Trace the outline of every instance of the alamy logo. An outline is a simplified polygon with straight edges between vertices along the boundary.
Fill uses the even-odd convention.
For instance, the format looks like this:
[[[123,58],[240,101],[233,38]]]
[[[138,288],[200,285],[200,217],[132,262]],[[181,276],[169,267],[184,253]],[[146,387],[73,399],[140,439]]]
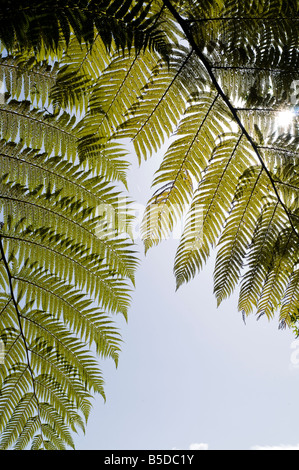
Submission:
[[[101,204],[97,206],[97,213],[99,220],[96,233],[99,238],[104,238],[109,237],[112,230],[119,236],[127,232],[135,242],[142,239],[142,230],[151,234],[151,239],[157,241],[169,238],[176,240],[180,240],[184,228],[185,220],[183,219],[176,221],[176,214],[181,211],[180,206],[176,206],[168,207],[164,204],[158,202],[151,205],[151,210],[145,215],[146,207],[141,204],[131,204],[127,207],[125,199],[120,198],[117,204],[112,205],[108,204]],[[203,239],[203,213],[201,205],[195,206],[189,212],[186,221],[188,228],[188,236],[184,242],[185,249],[189,251],[197,250],[201,247]],[[161,232],[156,231],[156,226],[161,223]],[[163,225],[160,221],[163,220]]]

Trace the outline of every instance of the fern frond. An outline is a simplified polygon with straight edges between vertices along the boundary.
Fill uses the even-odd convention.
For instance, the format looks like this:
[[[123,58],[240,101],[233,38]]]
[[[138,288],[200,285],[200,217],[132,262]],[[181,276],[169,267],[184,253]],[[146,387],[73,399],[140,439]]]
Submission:
[[[243,267],[243,259],[245,255],[263,205],[269,192],[269,183],[265,174],[260,168],[253,168],[245,179],[245,185],[241,180],[241,186],[237,193],[232,211],[229,216],[220,238],[218,245],[214,276],[214,290],[218,304],[230,295],[237,284]]]
[[[158,63],[153,71],[149,81],[141,90],[141,94],[139,98],[128,111],[128,115],[125,123],[121,125],[117,133],[117,137],[130,138],[133,144],[137,155],[140,160],[157,151],[160,147],[173,133],[180,119],[187,109],[189,100],[193,93],[197,94],[206,84],[207,77],[199,61],[196,60],[193,51],[182,46],[175,46],[173,50],[168,66]]]
[[[298,314],[298,301],[299,303],[298,294],[298,270],[299,269],[295,268],[291,275],[286,289],[283,296],[280,308],[280,324],[284,326],[293,327],[297,320]]]
[[[255,2],[209,2],[195,3],[164,0],[164,7],[180,26],[187,44],[182,60],[183,67],[172,72],[173,79],[169,86],[160,80],[164,104],[169,90],[177,86],[186,103],[191,102],[190,110],[198,108],[202,114],[197,123],[179,103],[177,115],[175,106],[170,107],[171,122],[166,113],[160,114],[167,127],[162,131],[153,125],[147,135],[143,131],[143,122],[147,123],[140,112],[121,126],[135,142],[138,158],[161,148],[164,136],[172,139],[154,180],[155,191],[147,204],[143,225],[143,237],[146,250],[168,236],[175,225],[184,218],[189,205],[185,226],[176,255],[174,269],[178,286],[190,280],[203,266],[214,247],[217,251],[214,288],[218,303],[231,294],[242,279],[239,306],[246,315],[255,309],[270,316],[278,309],[296,265],[295,241],[286,245],[285,256],[281,257],[278,240],[291,231],[298,242],[298,144],[296,116],[291,128],[282,133],[277,127],[278,112],[294,103],[294,85],[298,79],[298,38],[296,32],[298,17],[298,6],[294,1],[287,5],[277,0],[265,3]],[[183,77],[192,58],[198,78],[185,88]],[[137,113],[144,107],[151,118],[148,95],[142,95],[142,100],[132,110]],[[218,100],[207,109],[202,103],[202,96],[209,93]],[[198,137],[198,152],[190,152],[191,135]],[[136,138],[142,136],[139,146]]]
[[[51,0],[46,2],[41,0],[30,2],[24,0],[18,3],[18,8],[5,8],[1,9],[0,23],[1,27],[0,40],[8,50],[33,51],[37,54],[57,53],[60,47],[66,49],[73,34],[79,44],[85,43],[87,47],[92,47],[95,35],[98,31],[108,51],[114,45],[120,50],[126,47],[130,48],[134,46],[138,50],[149,47],[157,50],[166,57],[168,52],[166,36],[155,20],[157,13],[151,10],[152,2],[136,0],[127,1],[111,0],[107,2],[90,2],[86,0],[76,1],[67,6],[64,1]]]
[[[4,104],[0,105],[0,130],[2,138],[9,141],[21,140],[27,147],[40,149],[44,148],[47,153],[64,154],[71,160],[75,161],[77,149],[77,140],[74,131],[74,126],[76,122],[75,116],[71,116],[65,112],[61,114],[58,118],[54,115],[48,113],[43,110],[32,108],[29,101],[18,101],[13,99]]]
[[[48,437],[43,431],[43,426],[50,424],[41,420],[40,406],[47,401],[54,412],[59,414],[63,432],[65,436],[65,421],[73,427],[79,423],[82,427],[83,422],[77,412],[80,408],[86,420],[88,413],[89,389],[104,395],[102,378],[98,370],[98,364],[81,340],[76,338],[76,333],[81,334],[82,330],[89,330],[86,334],[90,342],[95,341],[100,347],[112,337],[108,352],[107,345],[103,350],[107,355],[114,346],[114,355],[117,351],[115,347],[117,337],[108,324],[108,331],[104,321],[100,322],[98,312],[94,322],[93,333],[89,333],[93,323],[87,321],[89,316],[95,316],[95,309],[90,309],[82,300],[82,296],[72,290],[71,286],[66,286],[55,278],[51,278],[40,270],[29,264],[19,271],[10,273],[11,279],[19,288],[18,301],[24,304],[24,308],[16,307],[16,297],[12,297],[15,306],[14,325],[2,332],[1,339],[5,345],[5,362],[1,368],[3,380],[0,403],[2,419],[2,448],[7,448],[25,432],[27,427],[32,431],[31,426],[34,415],[33,411],[37,413],[38,429],[42,431],[43,438]],[[59,301],[57,308],[51,304],[47,305],[44,298],[39,300],[46,308],[50,305],[56,314],[49,313],[45,310],[32,309],[33,303],[37,304],[39,296],[32,289],[47,289],[48,293],[52,292]],[[24,292],[22,294],[22,283],[27,280],[26,298],[31,299],[24,303]],[[86,323],[83,327],[74,319],[75,311]],[[61,433],[58,420],[56,420],[55,432]],[[15,361],[16,356],[23,359],[19,366]],[[18,324],[22,325],[20,334],[18,330]],[[57,447],[55,438],[52,444]],[[32,429],[36,433],[36,425]],[[64,294],[68,289],[68,296]],[[28,401],[23,399],[28,396]],[[2,317],[4,324],[6,319]]]
[[[264,207],[261,215],[257,223],[250,247],[246,258],[247,264],[247,270],[243,277],[240,290],[239,302],[238,309],[247,315],[256,309],[264,281],[266,275],[269,269],[275,244],[286,223],[286,219],[283,212],[278,204],[274,202],[268,204]]]
[[[221,119],[225,120],[225,115],[222,114],[223,110],[217,106],[218,94],[201,94],[196,104],[190,106],[181,121],[177,133],[177,137],[170,146],[158,171],[154,180],[153,185],[163,185],[161,189],[156,191],[145,212],[142,229],[143,237],[146,249],[160,241],[161,237],[166,238],[172,230],[175,223],[181,218],[193,192],[193,182],[197,183],[201,177],[201,173],[205,168],[213,150],[215,135],[220,135],[222,130],[219,124]]]
[[[22,55],[18,56],[2,56],[0,62],[0,80],[5,86],[7,93],[12,96],[17,100],[23,99],[26,100],[30,100],[33,105],[42,107],[47,107],[49,102],[49,95],[51,88],[55,85],[58,68],[58,64],[56,61],[52,66],[45,62],[39,63],[33,58],[26,59]]]
[[[12,99],[1,105],[0,117],[1,125],[0,157],[1,177],[0,201],[2,218],[1,227],[1,243],[0,282],[2,292],[0,298],[0,338],[5,346],[5,365],[1,365],[0,422],[1,448],[27,448],[62,449],[73,446],[70,430],[84,429],[91,407],[91,396],[97,392],[105,399],[102,374],[91,350],[95,352],[99,359],[111,358],[117,366],[122,338],[111,317],[111,313],[120,312],[126,317],[130,301],[130,292],[137,263],[132,242],[128,234],[131,217],[129,213],[130,203],[112,184],[113,179],[122,179],[124,183],[127,164],[119,154],[119,146],[111,142],[92,147],[92,158],[87,159],[86,148],[79,139],[80,123],[77,116],[61,110],[52,114],[41,107],[45,104],[52,106],[48,93],[57,72],[56,68],[42,69],[35,62],[31,69],[26,57],[22,68],[17,61],[3,59],[6,86],[12,94]],[[34,78],[39,72],[48,83],[45,94],[40,100],[35,97]],[[27,92],[28,101],[18,101]],[[69,106],[70,113],[78,108]],[[87,82],[81,82],[77,87],[85,86]],[[79,91],[75,99],[81,100]],[[7,64],[16,67],[8,70]],[[64,102],[70,104],[67,97]]]
[[[187,217],[186,223],[176,255],[174,269],[178,287],[184,282],[188,282],[198,270],[202,269],[210,254],[211,249],[215,247],[224,225],[230,212],[239,179],[245,169],[252,160],[252,154],[246,146],[243,135],[228,135],[215,149],[212,155],[211,160],[195,193]]]
[[[290,280],[291,275],[293,271],[294,265],[297,261],[298,257],[298,246],[296,238],[292,232],[281,234],[271,263],[270,268],[266,276],[264,284],[262,288],[257,306],[257,315],[265,315],[269,318],[272,318],[279,305]]]

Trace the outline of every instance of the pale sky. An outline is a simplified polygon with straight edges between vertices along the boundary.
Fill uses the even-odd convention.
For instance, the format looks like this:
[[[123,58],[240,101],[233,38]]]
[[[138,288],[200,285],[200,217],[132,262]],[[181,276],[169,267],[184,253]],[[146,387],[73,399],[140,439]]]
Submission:
[[[298,403],[299,381],[299,344],[289,330],[278,330],[278,320],[256,319],[254,315],[248,318],[245,325],[237,308],[237,295],[233,296],[217,309],[212,287],[213,259],[195,279],[175,292],[175,282],[172,269],[177,240],[170,239],[148,252],[146,259],[141,252],[141,264],[136,276],[136,285],[127,325],[121,317],[117,317],[124,341],[118,368],[109,359],[101,364],[105,380],[106,404],[99,396],[95,401],[85,436],[80,435],[75,438],[76,450],[146,450],[197,449],[202,450],[299,449]],[[142,206],[150,194],[149,186],[158,158],[145,162],[140,169],[135,164],[130,174],[130,193]]]

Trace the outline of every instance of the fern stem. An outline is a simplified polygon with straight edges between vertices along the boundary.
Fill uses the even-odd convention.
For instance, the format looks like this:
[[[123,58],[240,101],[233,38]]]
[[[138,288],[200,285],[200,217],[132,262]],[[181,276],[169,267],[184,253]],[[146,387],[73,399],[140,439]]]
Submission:
[[[220,17],[193,19],[189,20],[185,20],[186,23],[196,23],[208,21],[234,21],[239,20],[250,21],[254,20],[271,21],[278,22],[276,21],[291,20],[298,21],[299,17],[266,17],[260,16],[256,17],[252,16],[248,17],[244,16],[243,17],[239,16],[235,17]]]
[[[279,152],[286,154],[288,154],[292,156],[294,156],[294,154],[298,154],[299,152],[295,150],[288,150],[282,147],[278,147],[263,145],[265,146],[259,146],[257,147],[265,150],[269,150]]]
[[[10,298],[6,304],[2,309],[0,313],[0,317],[1,316],[8,306],[12,300],[11,296]]]
[[[227,106],[231,113],[235,121],[247,139],[257,157],[271,184],[277,199],[283,208],[288,218],[291,227],[299,240],[299,233],[294,225],[289,211],[286,205],[281,198],[271,174],[264,161],[262,156],[259,151],[259,148],[241,121],[235,108],[226,94],[223,90],[213,72],[213,68],[212,66],[199,47],[193,37],[190,27],[189,21],[182,18],[170,0],[162,0],[167,7],[182,29],[192,49],[197,55],[205,67],[208,73],[212,83]]]
[[[269,67],[265,67],[255,66],[257,67],[243,65],[245,66],[236,66],[232,65],[232,66],[211,65],[211,69],[214,70],[235,70],[248,71],[252,71],[257,72],[255,71],[268,72],[277,72],[281,74],[284,73],[293,73],[296,72],[292,69],[285,69]]]
[[[2,260],[4,264],[8,279],[9,287],[10,291],[11,299],[14,305],[17,316],[17,319],[19,327],[20,335],[23,341],[25,349],[27,364],[28,369],[31,377],[33,394],[36,402],[36,406],[38,418],[40,425],[41,436],[43,443],[44,441],[43,436],[42,423],[40,415],[39,402],[36,391],[35,384],[35,380],[33,371],[31,367],[30,360],[29,347],[28,347],[21,320],[21,312],[20,314],[18,303],[16,299],[14,291],[12,282],[14,278],[11,273],[5,253],[2,241],[2,237],[0,234],[0,252]]]

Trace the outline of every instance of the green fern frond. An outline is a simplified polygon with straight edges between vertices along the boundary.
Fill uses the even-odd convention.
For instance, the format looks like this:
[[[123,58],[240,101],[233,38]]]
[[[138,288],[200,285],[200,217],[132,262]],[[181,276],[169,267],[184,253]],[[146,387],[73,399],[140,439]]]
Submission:
[[[178,287],[184,282],[188,282],[195,274],[197,270],[202,269],[210,254],[211,249],[215,247],[232,206],[234,195],[242,173],[252,160],[252,154],[246,146],[243,136],[232,135],[225,138],[214,150],[211,160],[195,193],[188,214],[186,223],[176,255],[174,268]]]
[[[136,114],[120,127],[125,130],[124,135],[132,138],[139,158],[162,147],[164,137],[172,139],[154,179],[155,190],[146,207],[143,225],[143,237],[146,250],[168,236],[175,225],[187,215],[185,225],[176,255],[174,269],[178,288],[184,282],[188,282],[203,266],[215,247],[217,253],[214,281],[214,288],[218,303],[230,295],[241,281],[239,308],[246,315],[254,309],[269,316],[278,310],[296,264],[296,241],[287,244],[283,258],[279,250],[279,238],[284,239],[286,233],[292,233],[298,243],[298,127],[295,114],[293,125],[282,133],[277,124],[278,113],[294,103],[294,84],[298,78],[298,38],[296,32],[298,17],[298,6],[295,1],[288,4],[279,0],[268,2],[211,2],[195,3],[164,0],[164,7],[181,28],[187,46],[182,56],[182,67],[172,71],[173,80],[165,84],[157,77],[157,85],[161,86],[162,102],[168,104],[169,112],[161,112],[160,117],[166,125],[162,132],[149,118],[156,113],[149,106],[154,95],[145,95],[132,109]],[[187,108],[181,107],[180,97],[176,108],[167,101],[168,91],[176,87],[186,103],[193,103]],[[183,77],[191,57],[198,77],[186,86]],[[205,107],[201,98],[209,94],[217,98],[211,107]],[[146,111],[143,116],[140,111],[143,106]],[[198,115],[191,112],[198,109]]]
[[[42,420],[41,409],[44,403],[48,403],[51,413],[59,416],[53,429],[62,439],[60,448],[64,447],[64,442],[71,443],[70,435],[65,439],[66,423],[74,429],[79,424],[82,428],[83,422],[77,410],[81,410],[81,414],[86,421],[90,407],[88,390],[103,394],[104,398],[103,381],[98,369],[98,364],[89,351],[90,344],[95,343],[100,355],[113,357],[117,361],[119,346],[119,335],[108,319],[83,298],[81,293],[40,269],[35,264],[26,263],[19,270],[15,262],[15,267],[9,272],[14,286],[14,296],[12,300],[15,310],[13,315],[6,298],[6,308],[2,310],[1,316],[2,324],[12,324],[1,332],[1,339],[5,345],[5,363],[1,366],[2,384],[0,402],[2,421],[2,448],[8,448],[15,441],[18,449],[21,439],[29,432],[42,431],[43,441],[47,436],[42,429],[52,422]],[[42,305],[43,309],[32,309],[33,304]],[[51,443],[57,447],[55,438]],[[22,289],[25,281],[27,289]],[[43,291],[44,295],[39,295],[39,290]],[[19,357],[19,366],[15,360]],[[28,444],[28,435],[24,441]],[[22,325],[20,331],[17,325]],[[11,260],[16,258],[10,255]],[[81,340],[75,336],[80,335]],[[49,297],[55,297],[55,301]]]
[[[245,184],[241,181],[241,186],[238,191],[233,207],[222,233],[218,244],[214,278],[214,290],[218,304],[230,295],[237,284],[243,267],[243,259],[245,255],[264,202],[269,192],[269,183],[263,171],[259,168],[253,168],[245,179]]]
[[[66,49],[73,34],[79,44],[85,43],[88,47],[92,47],[96,33],[100,34],[106,48],[109,49],[115,45],[120,50],[126,47],[134,47],[139,50],[149,47],[156,49],[166,57],[168,51],[166,37],[156,20],[157,13],[151,10],[152,2],[145,2],[138,0],[125,1],[113,0],[105,2],[74,1],[71,5],[67,5],[62,1],[46,1],[39,0],[31,2],[24,0],[18,2],[18,8],[2,8],[0,18],[1,30],[0,39],[6,48],[11,51],[17,48],[21,51],[33,50],[37,54],[57,53],[60,47]]]
[[[76,121],[75,116],[71,116],[65,112],[58,117],[43,110],[32,108],[29,101],[19,101],[12,99],[1,105],[0,106],[0,130],[2,138],[9,141],[21,140],[27,147],[40,149],[44,148],[47,153],[64,154],[71,160],[75,161],[77,149],[77,140],[74,132],[74,128]]]
[[[154,69],[149,80],[141,90],[140,96],[136,102],[128,111],[128,115],[125,123],[121,125],[117,134],[119,137],[130,138],[133,144],[137,155],[140,160],[157,151],[161,146],[173,133],[180,119],[187,109],[192,93],[196,94],[205,86],[207,78],[200,63],[196,60],[193,51],[182,46],[174,46],[168,66],[158,63]]]
[[[249,247],[246,262],[248,267],[246,272],[243,277],[240,290],[239,303],[239,310],[243,312],[247,315],[256,309],[261,292],[265,277],[269,269],[271,263],[272,255],[275,245],[286,223],[286,218],[283,212],[277,202],[273,202],[266,205],[263,209],[261,216],[257,222],[251,245]]]
[[[272,317],[279,306],[286,290],[292,274],[294,266],[298,258],[298,246],[296,238],[292,232],[281,234],[276,246],[276,250],[272,259],[270,268],[266,276],[264,284],[262,288],[257,306],[257,315],[265,315],[270,318]]]
[[[298,301],[299,303],[298,294],[298,270],[299,269],[295,268],[291,275],[286,289],[283,296],[280,308],[280,321],[282,326],[288,325],[288,327],[293,327],[297,320],[298,314]]]
[[[7,93],[12,96],[17,100],[23,99],[26,100],[30,99],[34,106],[47,107],[49,102],[49,95],[51,88],[55,85],[58,68],[58,63],[56,62],[52,66],[45,62],[37,63],[34,57],[26,59],[21,55],[19,56],[2,56],[0,62],[0,80],[5,85]]]
[[[0,187],[1,215],[0,318],[1,322],[0,339],[5,346],[5,363],[1,365],[0,412],[1,448],[63,449],[74,446],[70,431],[84,429],[91,407],[91,396],[98,392],[105,400],[104,383],[97,359],[111,358],[118,365],[121,342],[121,336],[110,315],[120,311],[126,318],[137,261],[133,244],[128,234],[131,218],[129,201],[112,185],[115,178],[124,182],[127,165],[119,151],[120,146],[112,142],[82,143],[82,129],[79,118],[74,112],[84,110],[83,97],[89,81],[77,80],[76,73],[68,81],[60,82],[58,102],[49,93],[57,76],[58,67],[39,63],[25,56],[16,58],[4,57],[0,65],[4,82],[12,97],[1,105],[0,115],[1,127],[0,156],[1,178]],[[45,88],[42,96],[36,96],[38,78],[40,87],[45,80]],[[69,87],[77,82],[73,103],[70,99]],[[94,139],[94,128],[87,131]],[[57,102],[63,105],[58,111]]]

